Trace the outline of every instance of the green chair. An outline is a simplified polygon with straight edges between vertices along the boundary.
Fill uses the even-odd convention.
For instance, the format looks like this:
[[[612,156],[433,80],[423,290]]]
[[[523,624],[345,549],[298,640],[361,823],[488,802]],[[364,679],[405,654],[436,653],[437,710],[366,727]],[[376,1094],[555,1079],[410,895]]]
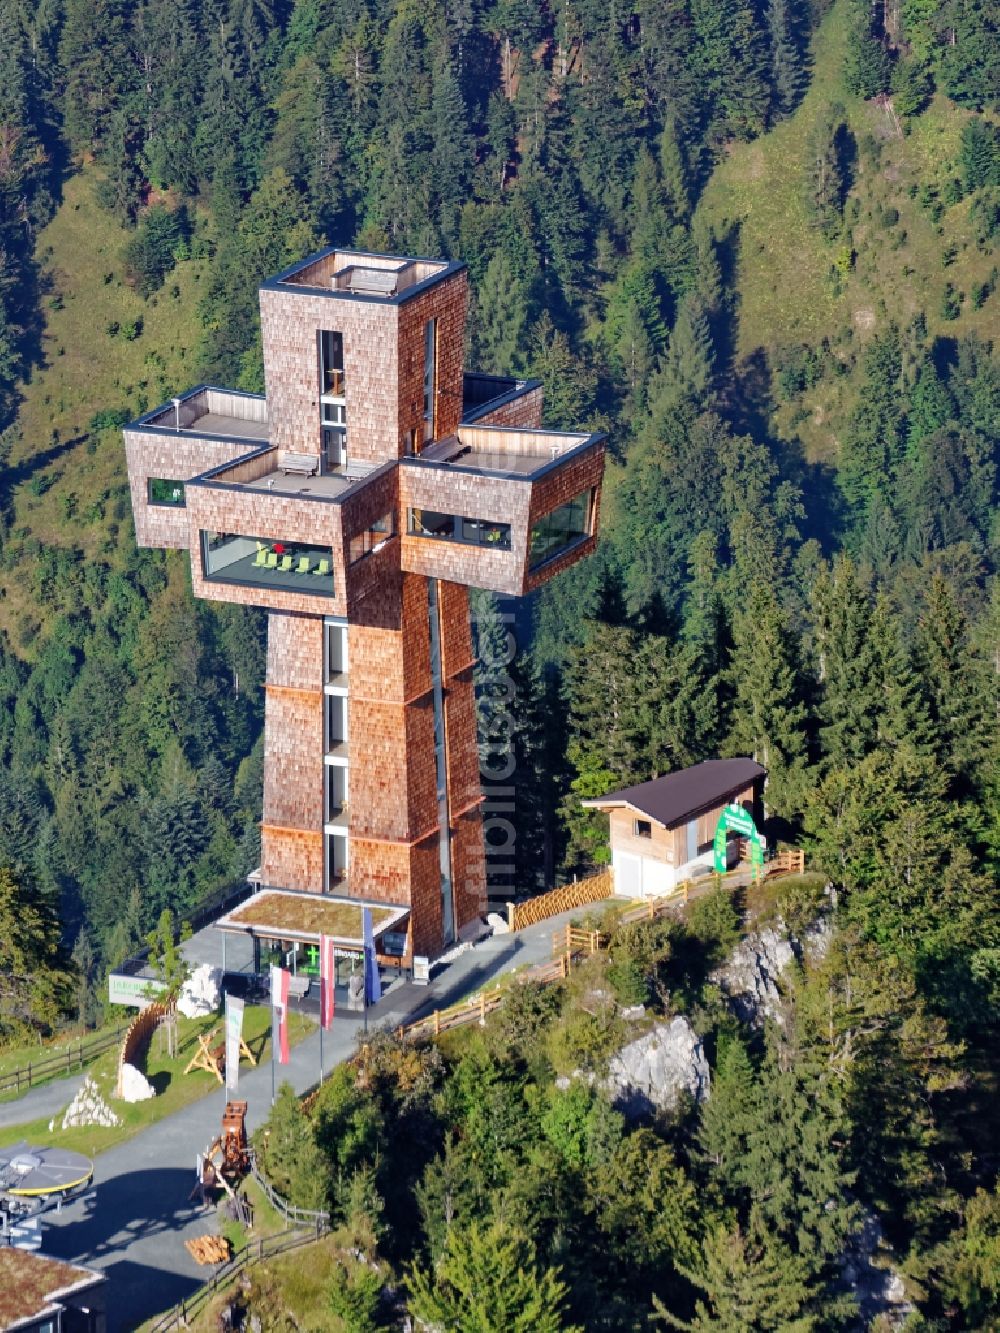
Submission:
[[[312,571],[314,575],[319,576],[330,575],[330,561],[324,558],[320,560],[315,570]]]
[[[278,556],[273,552],[268,552],[265,563],[267,568],[272,569],[277,568],[278,562]]]
[[[293,559],[291,555],[287,555],[282,558],[278,568],[280,572],[288,572],[292,570]]]
[[[300,574],[305,574],[309,573],[311,561],[309,556],[301,556],[295,571]]]
[[[258,549],[253,563],[255,567],[264,567],[266,563],[267,555],[266,547],[258,547]]]

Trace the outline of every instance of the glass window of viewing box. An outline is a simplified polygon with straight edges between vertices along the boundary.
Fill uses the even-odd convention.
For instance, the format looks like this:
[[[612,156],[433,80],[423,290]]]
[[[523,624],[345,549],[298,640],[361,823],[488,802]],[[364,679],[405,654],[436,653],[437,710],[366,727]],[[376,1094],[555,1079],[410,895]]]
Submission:
[[[230,533],[201,531],[202,565],[205,578],[214,581],[266,587],[314,595],[333,595],[334,589],[332,547],[312,545],[291,539],[261,538]]]
[[[511,550],[511,525],[491,520],[461,516],[426,509],[410,508],[408,530],[413,535],[424,536],[459,542],[463,544],[490,547],[501,550]]]
[[[531,529],[529,567],[533,569],[564,551],[590,534],[594,491],[586,490],[567,503],[543,518]]]

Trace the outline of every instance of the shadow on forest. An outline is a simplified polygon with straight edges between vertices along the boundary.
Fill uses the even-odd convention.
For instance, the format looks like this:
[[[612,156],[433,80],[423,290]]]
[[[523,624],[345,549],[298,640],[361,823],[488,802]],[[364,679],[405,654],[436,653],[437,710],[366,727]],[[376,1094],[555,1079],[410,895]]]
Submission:
[[[82,443],[88,438],[86,434],[81,434],[54,445],[43,451],[23,460],[17,464],[0,470],[0,477],[3,481],[3,491],[9,495],[15,487],[30,480],[33,475],[42,470]]]

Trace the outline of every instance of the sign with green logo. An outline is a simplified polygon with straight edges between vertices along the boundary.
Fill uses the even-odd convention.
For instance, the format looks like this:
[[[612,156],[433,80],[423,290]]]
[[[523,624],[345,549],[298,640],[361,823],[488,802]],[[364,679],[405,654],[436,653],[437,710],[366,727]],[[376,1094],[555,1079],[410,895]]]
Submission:
[[[725,805],[716,830],[713,847],[713,866],[716,873],[725,873],[727,866],[726,849],[728,832],[732,831],[750,840],[751,864],[755,869],[763,865],[763,848],[759,834],[752,816],[744,807],[736,804]]]
[[[111,973],[108,978],[109,992],[109,1002],[113,1004],[125,1005],[142,1008],[154,1000],[167,989],[164,983],[152,978],[125,974]]]

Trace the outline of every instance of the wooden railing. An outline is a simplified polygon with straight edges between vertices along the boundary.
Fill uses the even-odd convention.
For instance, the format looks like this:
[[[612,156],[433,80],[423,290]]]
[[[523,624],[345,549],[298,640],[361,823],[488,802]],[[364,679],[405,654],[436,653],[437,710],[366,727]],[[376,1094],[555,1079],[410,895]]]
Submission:
[[[784,874],[804,874],[805,860],[805,852],[801,849],[788,849],[779,852],[766,864],[765,869],[767,877]]]
[[[611,869],[607,869],[589,877],[562,886],[519,904],[510,904],[507,911],[511,930],[520,930],[566,911],[575,909],[612,896],[614,889]]]
[[[564,927],[553,932],[552,954],[554,958],[564,955],[573,958],[581,956],[590,956],[596,953],[606,945],[608,939],[598,931],[579,928],[567,922]]]
[[[227,1286],[250,1264],[272,1258],[316,1241],[324,1234],[324,1229],[316,1228],[315,1230],[289,1229],[269,1237],[250,1242],[241,1248],[189,1297],[165,1313],[149,1329],[149,1333],[166,1333],[170,1330],[188,1327],[191,1320],[201,1313],[212,1298]]]
[[[483,1023],[487,1015],[495,1010],[502,1002],[505,989],[498,988],[491,991],[481,991],[443,1010],[436,1010],[431,1014],[399,1029],[399,1033],[408,1037],[432,1036],[436,1037],[449,1030],[472,1022]]]
[[[154,1002],[143,1008],[128,1027],[119,1053],[116,1092],[115,1096],[121,1096],[123,1068],[126,1063],[135,1065],[137,1056],[148,1043],[159,1021],[169,1013],[172,1007],[171,1003]]]

